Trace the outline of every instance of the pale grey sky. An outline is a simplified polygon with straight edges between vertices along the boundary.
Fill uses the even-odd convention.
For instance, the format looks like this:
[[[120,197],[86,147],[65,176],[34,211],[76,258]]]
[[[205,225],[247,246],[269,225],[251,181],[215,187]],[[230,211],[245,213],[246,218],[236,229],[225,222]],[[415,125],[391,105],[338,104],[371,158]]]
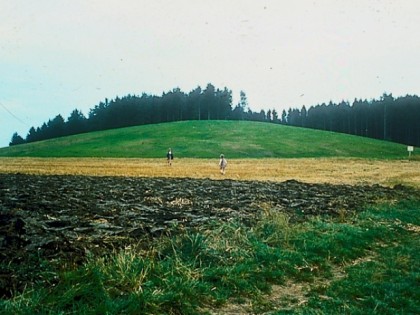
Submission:
[[[420,95],[420,1],[416,0],[203,0],[59,0],[0,0],[0,147],[7,146],[13,133],[18,132],[24,139],[31,126],[37,127],[60,114],[66,119],[75,107],[87,115],[90,108],[107,98],[143,93],[159,95],[176,87],[187,93],[198,86],[205,87],[209,82],[220,88],[231,88],[236,104],[241,89],[246,93],[251,109],[255,111],[275,108],[280,112],[291,107],[309,106],[331,101],[378,98],[385,92],[398,96],[409,94]]]

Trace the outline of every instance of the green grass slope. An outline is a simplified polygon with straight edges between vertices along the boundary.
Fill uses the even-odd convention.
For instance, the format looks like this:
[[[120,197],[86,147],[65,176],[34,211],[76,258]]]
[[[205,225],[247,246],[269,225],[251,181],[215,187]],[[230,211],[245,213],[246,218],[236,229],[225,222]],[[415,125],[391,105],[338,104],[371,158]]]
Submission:
[[[108,157],[153,158],[164,157],[168,148],[173,148],[175,158],[213,158],[223,152],[228,158],[290,158],[313,157],[342,157],[394,159],[407,157],[406,147],[400,144],[337,133],[266,123],[243,121],[184,121],[177,122],[138,126],[76,135],[9,147],[0,148],[0,156],[7,157]]]

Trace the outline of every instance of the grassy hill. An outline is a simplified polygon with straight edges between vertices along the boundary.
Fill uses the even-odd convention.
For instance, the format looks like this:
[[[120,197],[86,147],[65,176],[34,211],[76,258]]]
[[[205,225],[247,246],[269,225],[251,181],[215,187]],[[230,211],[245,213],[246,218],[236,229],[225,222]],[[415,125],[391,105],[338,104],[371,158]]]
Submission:
[[[213,158],[223,153],[229,158],[279,158],[324,157],[384,158],[388,159],[403,158],[408,156],[404,145],[361,137],[309,129],[266,123],[243,121],[185,121],[177,122],[138,126],[76,135],[10,147],[0,148],[0,157],[110,157],[153,158],[164,157],[168,148],[173,148],[175,158]]]

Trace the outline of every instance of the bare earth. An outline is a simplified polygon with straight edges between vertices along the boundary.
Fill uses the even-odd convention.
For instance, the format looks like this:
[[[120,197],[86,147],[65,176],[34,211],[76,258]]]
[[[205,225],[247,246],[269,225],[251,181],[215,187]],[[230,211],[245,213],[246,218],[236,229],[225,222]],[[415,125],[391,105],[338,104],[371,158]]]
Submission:
[[[420,161],[394,160],[338,159],[330,158],[276,159],[252,159],[228,160],[227,174],[223,176],[218,172],[218,159],[176,159],[172,166],[168,166],[165,159],[118,159],[108,158],[104,159],[96,158],[0,158],[0,173],[21,173],[39,175],[65,175],[116,176],[149,177],[164,177],[248,180],[273,181],[279,182],[293,179],[301,182],[312,183],[347,184],[353,185],[360,184],[377,184],[387,186],[393,186],[399,184],[420,188]]]

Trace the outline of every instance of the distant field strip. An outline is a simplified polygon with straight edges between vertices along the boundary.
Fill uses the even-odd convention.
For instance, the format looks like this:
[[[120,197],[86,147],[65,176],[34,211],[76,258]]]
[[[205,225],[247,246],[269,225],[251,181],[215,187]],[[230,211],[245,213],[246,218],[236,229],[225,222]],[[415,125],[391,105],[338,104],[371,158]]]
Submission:
[[[397,184],[403,184],[420,188],[420,161],[351,159],[340,158],[268,159],[233,159],[229,160],[227,172],[224,176],[219,173],[217,159],[176,159],[171,166],[167,165],[165,159],[107,158],[0,158],[0,173],[22,173],[42,175],[78,175],[111,176],[158,177],[202,178],[219,179],[276,181],[295,180],[311,183],[356,184],[379,184],[389,186],[393,186]]]

